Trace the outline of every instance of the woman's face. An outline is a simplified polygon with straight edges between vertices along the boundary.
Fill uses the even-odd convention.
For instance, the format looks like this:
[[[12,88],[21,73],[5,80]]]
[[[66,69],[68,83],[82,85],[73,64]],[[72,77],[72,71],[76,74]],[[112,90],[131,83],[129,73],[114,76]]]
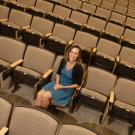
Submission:
[[[69,61],[71,62],[76,61],[79,56],[79,49],[77,48],[73,48],[69,53]]]

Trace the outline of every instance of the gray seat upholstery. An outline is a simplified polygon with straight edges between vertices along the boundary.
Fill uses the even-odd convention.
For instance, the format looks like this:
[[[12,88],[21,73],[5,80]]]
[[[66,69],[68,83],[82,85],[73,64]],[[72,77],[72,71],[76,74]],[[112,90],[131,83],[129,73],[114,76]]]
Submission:
[[[8,36],[12,37],[17,38],[21,37],[21,31],[24,29],[28,28],[30,25],[31,20],[32,16],[29,14],[22,12],[21,11],[12,9],[10,13],[8,21],[4,22],[1,23],[1,31],[2,35]]]
[[[52,53],[46,50],[39,48],[31,46],[28,46],[24,56],[24,61],[22,66],[17,66],[15,69],[13,74],[14,78],[15,89],[19,88],[18,87],[18,84],[21,83],[30,84],[28,85],[34,86],[37,81],[41,78],[42,78],[42,75],[46,72],[51,68],[52,68],[53,63],[55,55]]]
[[[8,125],[8,123],[11,111],[12,107],[12,105],[7,101],[1,97],[0,98],[0,109],[1,107],[0,112],[0,129],[4,128],[3,127]]]
[[[46,112],[43,112],[39,110],[31,108],[25,107],[21,107],[17,106],[19,107],[15,107],[13,111],[13,115],[12,115],[9,127],[9,131],[8,135],[26,135],[46,135],[44,134],[54,135],[56,131],[58,124],[58,123],[57,119],[53,116]]]
[[[25,44],[19,41],[9,38],[1,36],[0,39],[0,70],[1,68],[0,78],[1,82],[0,80],[1,87],[9,87],[9,85],[11,80],[9,79],[6,80],[8,81],[4,80],[3,81],[2,74],[3,76],[3,71],[11,67],[10,66],[10,65],[18,60],[23,58],[23,56],[25,48]]]

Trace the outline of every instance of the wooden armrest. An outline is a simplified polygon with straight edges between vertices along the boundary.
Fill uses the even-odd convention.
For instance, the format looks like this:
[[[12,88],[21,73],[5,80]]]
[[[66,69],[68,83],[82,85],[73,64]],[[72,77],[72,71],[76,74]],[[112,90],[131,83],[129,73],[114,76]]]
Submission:
[[[8,19],[0,19],[0,22],[4,22],[9,20]]]
[[[73,44],[73,40],[69,40],[71,41],[68,41],[68,45],[72,45]]]
[[[114,98],[115,94],[114,91],[111,91],[110,96],[109,102],[112,103],[114,102]]]
[[[11,68],[14,68],[18,65],[22,63],[23,63],[23,59],[20,59],[11,64],[10,65]]]
[[[116,62],[120,62],[120,57],[118,55],[116,58]]]
[[[29,26],[26,26],[22,27],[22,29],[27,29],[31,27]]]
[[[3,127],[0,131],[0,135],[4,135],[8,132],[8,128],[7,127]]]
[[[45,37],[48,37],[52,35],[52,33],[49,33],[45,34]]]
[[[45,79],[46,78],[54,71],[51,69],[48,70],[48,71],[44,73],[42,77]]]
[[[97,52],[97,48],[93,48],[92,53],[96,53]]]

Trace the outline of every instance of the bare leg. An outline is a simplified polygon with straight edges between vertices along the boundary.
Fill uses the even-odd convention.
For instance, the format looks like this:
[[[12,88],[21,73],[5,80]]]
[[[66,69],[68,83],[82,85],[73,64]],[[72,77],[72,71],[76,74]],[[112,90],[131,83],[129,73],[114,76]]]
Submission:
[[[35,105],[37,106],[41,106],[42,104],[42,99],[45,92],[44,90],[40,90],[37,95],[37,97],[35,101]]]
[[[48,91],[44,93],[42,100],[42,107],[43,107],[47,109],[50,104],[52,98],[52,94]]]
[[[36,100],[35,105],[38,106],[42,107],[47,109],[50,103],[51,97],[52,99],[52,94],[48,91],[41,90],[40,92],[39,90]]]

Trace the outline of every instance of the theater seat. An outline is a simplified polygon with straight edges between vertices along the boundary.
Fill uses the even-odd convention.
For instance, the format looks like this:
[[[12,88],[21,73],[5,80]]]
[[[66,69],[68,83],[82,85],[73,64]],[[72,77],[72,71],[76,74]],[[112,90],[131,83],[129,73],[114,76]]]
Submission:
[[[21,106],[16,106],[13,111],[13,114],[11,118],[9,126],[9,130],[8,135],[12,134],[13,135],[43,135],[47,134],[51,135],[55,135],[56,130],[58,125],[58,121],[56,117],[52,115],[48,112],[41,110],[43,111],[29,107]]]
[[[106,104],[108,104],[108,100],[111,92],[114,86],[116,80],[116,76],[113,74],[104,70],[94,67],[88,67],[88,69],[86,79],[87,77],[86,82],[82,89],[81,88],[80,102],[81,100],[83,104],[84,103],[95,108],[96,109],[102,112],[106,112],[106,108],[108,110],[108,106],[106,107]],[[103,122],[105,118],[107,113],[105,113],[105,115],[101,122]]]
[[[52,32],[54,23],[50,21],[49,20],[34,16],[31,24],[30,28],[25,30],[24,32],[23,30],[23,34],[22,41],[26,42],[27,44],[31,44],[36,46],[40,46],[40,48],[42,44],[43,46],[43,39],[45,39],[47,35],[47,34]]]
[[[69,27],[61,24],[57,24],[57,22],[54,27],[53,31],[50,35],[45,41],[44,48],[48,49],[56,53],[57,54],[64,54],[65,51],[67,47],[71,44],[71,39],[72,41],[75,33],[75,29]]]
[[[52,68],[52,66],[54,59],[55,55],[52,53],[46,50],[39,48],[31,46],[28,46],[24,56],[24,61],[22,65],[23,66],[17,66],[13,72],[13,79],[15,88],[14,88],[13,92],[18,89],[18,87],[19,83],[23,83],[31,86],[34,86],[35,84],[44,74],[45,73],[51,68]]]
[[[4,78],[2,77],[5,71],[10,69],[14,69],[17,65],[22,63],[22,60],[25,48],[25,44],[16,40],[10,38],[4,37],[1,36],[0,39],[0,78],[1,82],[0,80],[1,87],[10,87],[7,85],[9,84],[3,83],[7,81],[2,79]],[[7,83],[9,79],[10,78],[8,78]]]
[[[121,119],[127,121],[131,124],[132,124],[132,126],[131,130],[128,131],[130,131],[129,134],[130,135],[132,134],[133,130],[135,127],[135,90],[134,92],[135,88],[135,83],[134,81],[123,78],[119,78],[117,82],[115,87],[114,88],[114,95],[112,99],[113,99],[112,106],[109,113],[110,115],[113,119],[116,118]],[[129,128],[130,130],[130,127]]]
[[[9,0],[8,5],[10,7],[14,9],[25,11],[27,7],[34,6],[36,1],[37,0],[22,0],[24,1],[20,0]]]
[[[72,13],[70,17],[70,18],[65,21],[65,25],[67,25],[74,28],[74,29],[81,30],[87,22],[88,18],[88,15],[80,12],[78,11],[72,11]]]
[[[21,38],[22,31],[25,29],[30,27],[30,24],[32,16],[29,14],[22,12],[21,11],[12,9],[10,13],[8,21],[4,22],[3,21],[0,25],[1,25],[1,33],[2,35],[11,37],[16,38],[16,39]]]
[[[48,13],[52,13],[54,5],[53,3],[47,1],[41,0],[37,0],[35,7],[34,5],[27,8],[26,11],[27,12],[35,16],[44,17],[42,18],[47,17]]]
[[[123,47],[119,55],[118,59],[117,63],[118,61],[118,63],[115,70],[115,74],[117,74],[119,76],[124,77],[135,80],[135,58],[134,60],[135,54],[135,50],[127,47]]]
[[[104,69],[108,70],[112,72],[114,72],[116,65],[116,58],[118,55],[121,48],[121,45],[106,39],[102,38],[101,37],[97,45],[97,48],[93,49],[93,53],[90,64]]]

